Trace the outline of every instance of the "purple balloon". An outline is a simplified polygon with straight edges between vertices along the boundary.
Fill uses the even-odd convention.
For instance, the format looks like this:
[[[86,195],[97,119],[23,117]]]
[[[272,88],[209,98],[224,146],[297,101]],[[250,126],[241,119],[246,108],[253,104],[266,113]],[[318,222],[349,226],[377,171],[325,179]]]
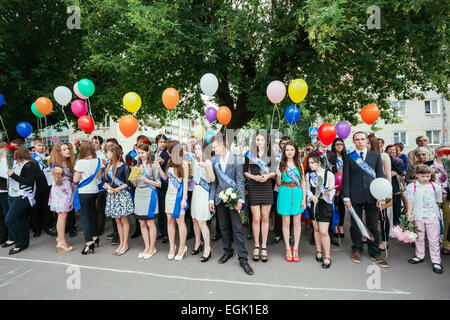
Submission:
[[[210,107],[206,110],[205,115],[207,120],[211,123],[217,119],[217,110],[215,108],[211,107]]]
[[[345,139],[350,135],[351,131],[351,126],[348,122],[344,121],[340,121],[335,125],[336,129],[337,136],[342,139]]]

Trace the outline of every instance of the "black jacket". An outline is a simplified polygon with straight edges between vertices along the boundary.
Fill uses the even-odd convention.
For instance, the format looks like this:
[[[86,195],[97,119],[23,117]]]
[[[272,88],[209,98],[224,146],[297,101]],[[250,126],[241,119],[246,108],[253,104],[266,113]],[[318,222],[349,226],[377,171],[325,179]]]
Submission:
[[[360,204],[367,203],[375,203],[377,200],[370,194],[370,184],[374,179],[360,168],[348,155],[344,159],[343,181],[342,194],[342,198],[350,198],[351,202]],[[367,151],[365,162],[371,166],[375,170],[376,178],[385,178],[380,154],[373,151]]]
[[[165,149],[161,152],[160,156],[164,161],[161,165],[161,167],[164,171],[167,165],[170,160],[170,157],[167,151],[167,149]],[[161,189],[163,190],[167,190],[168,186],[168,183],[166,182],[161,178]],[[155,152],[154,158],[156,159],[156,154]]]
[[[331,172],[332,170],[333,174],[337,173],[337,166],[336,162],[337,156],[335,152],[331,151],[328,154],[327,152],[327,157],[330,164],[331,166],[332,164]],[[347,156],[347,154],[343,153],[342,154],[342,160],[345,161],[345,159]]]

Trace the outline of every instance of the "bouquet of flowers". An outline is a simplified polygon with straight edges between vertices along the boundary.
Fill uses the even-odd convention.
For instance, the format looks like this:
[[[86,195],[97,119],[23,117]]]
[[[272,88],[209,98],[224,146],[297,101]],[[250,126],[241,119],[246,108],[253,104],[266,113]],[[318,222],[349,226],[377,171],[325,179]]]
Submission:
[[[11,170],[13,166],[14,162],[14,153],[17,149],[17,148],[11,145],[7,145],[6,148],[7,165],[9,170]]]
[[[418,228],[413,225],[413,222],[406,217],[402,216],[401,218],[400,216],[400,225],[396,226],[395,225],[392,229],[393,234],[400,242],[405,243],[413,243],[417,240],[418,236],[418,232],[421,232]]]
[[[437,156],[442,157],[443,166],[448,178],[450,175],[450,149],[443,149],[436,152],[436,154]]]
[[[231,210],[234,210],[238,203],[239,199],[239,190],[233,190],[233,188],[229,188],[224,191],[219,192],[219,198],[224,202],[226,207],[227,207]],[[248,220],[248,218],[242,210],[240,210],[239,213],[241,220],[241,221],[244,225]]]

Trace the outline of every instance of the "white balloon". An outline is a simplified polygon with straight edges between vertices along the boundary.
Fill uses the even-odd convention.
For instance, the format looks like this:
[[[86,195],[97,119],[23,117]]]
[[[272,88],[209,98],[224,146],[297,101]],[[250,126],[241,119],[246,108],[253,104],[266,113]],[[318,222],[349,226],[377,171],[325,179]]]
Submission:
[[[60,105],[65,106],[70,103],[70,102],[72,98],[72,93],[70,89],[64,86],[59,86],[54,90],[53,95],[55,99]]]
[[[217,78],[214,74],[210,73],[207,73],[203,75],[201,79],[200,84],[201,89],[205,95],[212,96],[215,94],[218,88],[219,83]]]
[[[373,197],[377,199],[378,200],[383,200],[392,197],[392,185],[387,179],[383,178],[376,178],[371,182],[370,187],[370,191]]]

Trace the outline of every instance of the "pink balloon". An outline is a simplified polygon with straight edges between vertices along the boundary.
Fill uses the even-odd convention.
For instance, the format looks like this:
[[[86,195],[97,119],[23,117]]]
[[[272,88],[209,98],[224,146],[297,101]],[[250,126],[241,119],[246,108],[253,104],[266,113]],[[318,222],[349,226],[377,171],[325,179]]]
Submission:
[[[276,80],[270,83],[267,87],[266,93],[268,98],[272,103],[277,104],[281,102],[284,98],[286,94],[286,88],[284,84],[280,81]]]
[[[83,100],[77,99],[72,102],[71,107],[72,112],[78,117],[85,115],[87,112],[87,108],[86,104]]]
[[[74,92],[79,98],[85,100],[89,98],[84,96],[79,92],[78,87],[78,83],[77,81],[74,85],[73,90]]]
[[[338,172],[334,174],[335,178],[335,184],[337,187],[336,186],[336,191],[342,191],[342,184],[343,174],[342,172]]]

